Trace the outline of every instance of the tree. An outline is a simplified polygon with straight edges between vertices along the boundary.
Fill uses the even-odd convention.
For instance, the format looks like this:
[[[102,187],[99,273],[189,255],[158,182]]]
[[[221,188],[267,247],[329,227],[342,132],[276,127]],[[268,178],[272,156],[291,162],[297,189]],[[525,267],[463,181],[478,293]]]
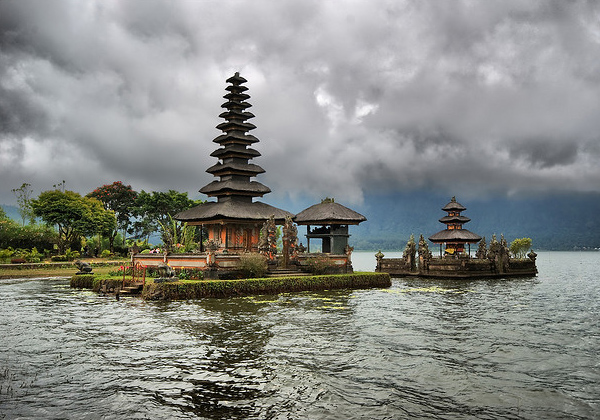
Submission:
[[[34,214],[39,217],[47,224],[56,226],[58,230],[58,249],[61,254],[65,252],[67,245],[73,243],[81,236],[90,236],[96,234],[105,234],[115,228],[116,220],[113,212],[105,210],[101,202],[93,198],[83,197],[79,194],[71,191],[50,190],[41,193],[38,198],[31,201]]]
[[[517,238],[511,242],[510,247],[510,251],[512,255],[516,258],[525,258],[532,245],[532,238]]]
[[[138,236],[148,236],[153,233],[162,230],[161,226],[171,226],[172,218],[178,213],[201,203],[201,201],[197,202],[188,198],[187,193],[181,193],[171,189],[167,192],[156,192],[148,193],[142,190],[138,195],[136,200],[134,214],[139,218],[134,224]],[[181,233],[179,229],[175,234],[179,237]]]
[[[86,196],[96,198],[102,202],[106,210],[112,210],[115,214],[117,225],[107,236],[109,240],[110,251],[114,253],[114,241],[119,229],[123,231],[123,244],[125,241],[125,235],[129,228],[132,224],[131,219],[133,215],[135,203],[138,193],[132,189],[130,185],[125,185],[120,181],[116,181],[111,184],[106,184],[97,188]]]
[[[17,196],[17,202],[19,209],[19,213],[22,219],[22,225],[24,226],[27,219],[31,223],[35,222],[35,217],[31,205],[31,195],[32,193],[31,184],[27,183],[23,183],[21,187],[10,190]]]

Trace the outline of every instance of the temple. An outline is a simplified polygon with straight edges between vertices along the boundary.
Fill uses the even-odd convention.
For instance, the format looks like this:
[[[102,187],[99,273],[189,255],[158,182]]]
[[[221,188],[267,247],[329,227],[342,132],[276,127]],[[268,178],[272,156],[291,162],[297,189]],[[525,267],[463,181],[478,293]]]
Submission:
[[[429,241],[440,246],[440,257],[433,257],[426,240],[421,235],[417,245],[413,235],[409,240],[401,258],[388,258],[380,251],[375,255],[377,263],[375,272],[386,272],[395,276],[414,276],[430,278],[464,279],[479,278],[525,277],[537,275],[537,270],[535,261],[537,254],[532,251],[524,258],[513,258],[510,254],[508,244],[502,235],[499,241],[494,234],[488,247],[485,239],[462,227],[471,219],[460,214],[467,208],[458,203],[453,196],[451,201],[441,209],[448,213],[438,221],[446,225],[445,229],[429,237]],[[470,244],[480,243],[474,257],[471,253]],[[465,243],[469,247],[465,251]]]
[[[468,223],[471,219],[460,214],[467,209],[456,201],[456,197],[452,197],[451,201],[441,209],[449,214],[438,220],[442,223],[446,225],[446,229],[438,232],[428,238],[432,243],[440,245],[440,254],[441,256],[443,244],[445,254],[451,255],[458,254],[465,252],[465,244],[469,245],[468,254],[470,254],[470,244],[479,242],[482,238],[478,235],[463,228],[463,224]]]
[[[249,88],[242,85],[248,81],[237,73],[226,81],[231,85],[226,88],[228,92],[224,97],[227,101],[220,106],[227,110],[218,116],[226,120],[217,126],[223,133],[212,141],[222,146],[210,154],[220,161],[205,171],[219,178],[198,190],[210,197],[217,197],[217,202],[207,202],[176,215],[174,219],[193,225],[199,225],[206,228],[208,233],[208,240],[218,252],[258,252],[258,247],[260,230],[265,221],[273,215],[276,224],[283,224],[286,217],[293,217],[293,213],[253,200],[272,191],[268,187],[257,181],[250,179],[266,171],[258,165],[248,162],[252,159],[261,155],[258,151],[248,146],[259,142],[259,139],[247,132],[257,127],[247,121],[255,116],[246,110],[252,105],[246,101],[251,97],[244,92]]]
[[[207,240],[191,253],[180,253],[167,250],[162,254],[148,254],[132,253],[132,264],[144,266],[168,266],[178,269],[188,268],[204,270],[204,278],[221,278],[236,277],[242,255],[249,253],[261,253],[267,260],[270,274],[281,275],[277,270],[300,272],[314,272],[314,267],[319,266],[319,270],[329,273],[348,273],[353,271],[351,260],[352,247],[348,246],[349,226],[366,221],[365,217],[329,199],[307,209],[297,215],[256,200],[271,192],[270,188],[253,179],[266,170],[251,161],[261,155],[253,146],[260,140],[249,132],[257,127],[248,121],[255,116],[246,110],[251,107],[245,84],[247,80],[236,73],[227,81],[225,102],[220,106],[226,110],[219,115],[224,121],[215,127],[223,132],[212,141],[220,146],[209,155],[217,159],[217,163],[205,170],[216,178],[198,191],[217,201],[209,201],[175,215],[174,219],[190,226],[199,226],[207,235]],[[296,224],[308,226],[307,237],[309,248],[311,240],[321,240],[320,250],[316,253],[307,251],[298,241]],[[319,226],[311,231],[311,225]]]
[[[307,225],[307,249],[310,254],[311,240],[321,240],[321,252],[325,253],[342,254],[348,252],[348,246],[349,232],[348,225],[357,225],[362,222],[367,220],[366,217],[338,203],[332,198],[326,198],[320,203],[312,206],[297,214],[294,219],[297,225]],[[313,230],[310,226],[314,226]]]

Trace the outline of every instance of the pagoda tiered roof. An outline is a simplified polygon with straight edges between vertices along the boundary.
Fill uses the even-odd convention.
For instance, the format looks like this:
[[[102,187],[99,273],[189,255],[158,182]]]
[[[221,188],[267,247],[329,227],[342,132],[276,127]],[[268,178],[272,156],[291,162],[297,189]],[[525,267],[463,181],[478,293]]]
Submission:
[[[443,230],[429,237],[429,240],[434,243],[478,243],[482,238],[478,235],[462,227],[463,224],[469,222],[471,219],[459,213],[467,209],[463,205],[457,202],[455,197],[452,197],[451,201],[441,209],[449,214],[439,219],[440,222],[446,224],[446,229]]]
[[[264,221],[273,215],[277,221],[283,221],[286,216],[293,217],[291,213],[260,202],[254,202],[253,198],[262,196],[270,192],[270,188],[251,178],[265,172],[261,166],[248,162],[252,159],[261,155],[258,151],[247,146],[259,142],[258,138],[247,132],[256,129],[255,125],[246,121],[254,117],[253,113],[246,111],[252,105],[246,101],[251,97],[244,92],[249,89],[243,85],[247,80],[236,72],[235,75],[227,79],[227,93],[223,96],[227,101],[220,106],[227,109],[218,116],[226,120],[215,127],[223,132],[212,141],[222,146],[209,155],[220,160],[216,164],[208,168],[207,172],[219,178],[202,187],[199,191],[208,196],[217,198],[217,202],[207,202],[178,214],[175,218],[182,221],[201,223],[201,222],[230,221],[249,222]]]
[[[446,224],[453,223],[457,224],[461,224],[469,222],[471,219],[465,216],[460,215],[457,215],[453,216],[445,216],[439,219],[439,222]]]
[[[452,200],[442,208],[443,211],[447,211],[448,212],[452,211],[456,211],[460,212],[466,210],[466,207],[456,201],[456,199],[454,196],[450,199]]]
[[[249,160],[260,155],[256,150],[247,148],[248,145],[259,141],[255,136],[249,136],[246,132],[255,129],[255,125],[245,121],[254,117],[253,113],[243,111],[252,105],[245,101],[251,97],[245,93],[247,87],[241,85],[247,81],[237,73],[226,81],[231,84],[226,89],[229,93],[223,96],[227,101],[221,107],[228,109],[218,116],[226,120],[215,127],[224,132],[224,133],[213,140],[222,146],[210,155],[221,159],[218,163],[205,170],[221,179],[214,181],[200,189],[200,192],[212,197],[220,197],[236,195],[255,197],[260,197],[270,192],[269,188],[257,181],[253,181],[249,179],[266,171],[258,165],[249,163]]]

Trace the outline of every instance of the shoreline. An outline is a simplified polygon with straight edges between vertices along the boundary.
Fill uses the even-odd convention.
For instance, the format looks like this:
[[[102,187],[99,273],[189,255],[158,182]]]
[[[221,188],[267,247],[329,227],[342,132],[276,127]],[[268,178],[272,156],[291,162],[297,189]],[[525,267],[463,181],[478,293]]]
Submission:
[[[50,277],[70,277],[75,274],[78,270],[73,262],[42,262],[38,263],[2,264],[0,264],[0,279],[21,278]],[[90,264],[97,274],[105,275],[116,267],[129,264],[129,260],[105,260],[98,258],[85,258],[79,260]]]

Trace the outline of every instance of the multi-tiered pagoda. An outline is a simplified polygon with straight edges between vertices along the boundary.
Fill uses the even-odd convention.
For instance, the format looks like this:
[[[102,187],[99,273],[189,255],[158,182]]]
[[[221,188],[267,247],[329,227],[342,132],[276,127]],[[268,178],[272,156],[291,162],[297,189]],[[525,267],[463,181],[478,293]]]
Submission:
[[[224,133],[213,139],[221,146],[210,155],[219,159],[218,163],[205,170],[219,179],[212,182],[201,188],[200,192],[208,196],[217,198],[217,202],[207,202],[178,214],[175,218],[191,225],[201,225],[208,229],[208,240],[213,242],[218,246],[218,250],[239,251],[257,251],[260,230],[264,222],[273,215],[277,224],[283,224],[286,216],[293,217],[293,214],[261,202],[254,201],[254,197],[261,197],[271,191],[268,187],[257,181],[250,179],[266,171],[258,165],[248,162],[261,154],[250,146],[260,140],[247,132],[257,127],[247,121],[255,116],[246,110],[252,105],[246,101],[251,97],[244,92],[249,89],[242,85],[248,81],[237,73],[226,81],[231,85],[225,88],[228,92],[224,97],[227,101],[221,105],[227,110],[218,116],[226,121],[216,126]]]
[[[439,245],[445,244],[445,253],[452,255],[464,252],[464,248],[465,244],[477,243],[482,239],[480,236],[463,228],[463,224],[468,223],[471,219],[460,214],[467,208],[457,202],[454,196],[451,200],[442,210],[448,212],[447,216],[442,217],[439,221],[446,225],[446,229],[439,232],[429,237],[430,241]]]

